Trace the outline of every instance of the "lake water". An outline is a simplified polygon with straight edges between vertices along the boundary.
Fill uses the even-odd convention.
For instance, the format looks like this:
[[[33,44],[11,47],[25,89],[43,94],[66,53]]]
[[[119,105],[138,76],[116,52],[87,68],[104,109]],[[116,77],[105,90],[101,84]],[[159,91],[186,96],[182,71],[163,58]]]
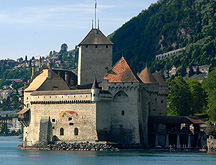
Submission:
[[[27,150],[21,150],[17,148],[18,144],[21,144],[17,137],[4,137],[0,136],[0,164],[7,165],[5,164],[10,164],[17,165],[15,164],[30,165],[34,165],[43,164],[50,165],[48,164],[59,165],[71,164],[84,165],[104,165],[102,164],[109,165],[122,165],[120,164],[126,165],[153,164],[159,165],[168,164],[181,164],[185,165],[188,164],[192,165],[205,164],[205,165],[212,164],[216,165],[216,154],[212,154],[195,152],[169,152],[137,151],[129,151],[107,152],[85,151],[49,151]]]

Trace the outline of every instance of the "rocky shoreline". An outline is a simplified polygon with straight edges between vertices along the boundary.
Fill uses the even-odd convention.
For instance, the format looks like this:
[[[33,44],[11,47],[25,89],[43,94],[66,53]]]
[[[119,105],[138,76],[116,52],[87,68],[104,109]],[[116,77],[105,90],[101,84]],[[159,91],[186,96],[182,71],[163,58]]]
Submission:
[[[40,145],[32,147],[26,147],[18,146],[18,148],[23,149],[43,150],[53,150],[60,151],[64,150],[71,151],[119,151],[119,149],[114,147],[113,146],[106,143],[98,143],[82,142],[78,143],[78,142],[71,143],[61,142],[62,143],[52,144],[44,145]]]

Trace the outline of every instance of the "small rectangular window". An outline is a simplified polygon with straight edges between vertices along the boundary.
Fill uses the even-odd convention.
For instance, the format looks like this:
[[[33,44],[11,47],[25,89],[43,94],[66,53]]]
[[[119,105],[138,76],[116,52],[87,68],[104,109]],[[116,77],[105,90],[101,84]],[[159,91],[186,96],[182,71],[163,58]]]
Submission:
[[[75,128],[74,131],[74,135],[77,136],[78,134],[78,128]]]
[[[88,48],[88,45],[86,45],[86,48]]]
[[[108,48],[108,45],[106,45],[106,48]]]
[[[125,115],[125,113],[126,112],[122,111],[122,115]]]
[[[55,122],[55,119],[52,119],[52,122]]]
[[[69,123],[69,125],[74,125],[74,123]]]
[[[97,48],[97,45],[95,45],[95,48]]]

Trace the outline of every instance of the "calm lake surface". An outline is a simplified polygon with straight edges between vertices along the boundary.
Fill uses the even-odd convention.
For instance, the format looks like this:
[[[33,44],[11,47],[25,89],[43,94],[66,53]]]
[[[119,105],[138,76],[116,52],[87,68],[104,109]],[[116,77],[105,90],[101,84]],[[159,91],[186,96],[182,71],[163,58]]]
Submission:
[[[82,151],[49,151],[27,150],[21,150],[17,148],[18,144],[22,144],[17,137],[4,137],[0,136],[0,164],[20,164],[24,165],[39,164],[52,164],[56,165],[60,164],[61,165],[65,164],[92,165],[102,165],[100,164],[110,165],[114,164],[115,165],[122,164],[127,165],[150,164],[156,164],[160,165],[165,164],[185,164],[195,165],[202,164],[212,164],[216,165],[216,154],[211,154],[195,152],[165,152],[143,151],[130,151],[108,152]]]

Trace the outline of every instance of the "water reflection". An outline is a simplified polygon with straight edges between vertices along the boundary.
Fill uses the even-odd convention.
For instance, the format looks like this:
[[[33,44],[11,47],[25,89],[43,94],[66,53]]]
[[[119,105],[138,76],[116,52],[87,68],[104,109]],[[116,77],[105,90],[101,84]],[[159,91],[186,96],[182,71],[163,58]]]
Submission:
[[[144,164],[157,164],[161,165],[166,164],[198,164],[216,164],[216,154],[212,154],[193,152],[165,152],[143,151],[128,151],[108,152],[100,151],[102,152],[92,151],[50,151],[28,150],[21,150],[16,147],[21,143],[17,137],[0,137],[0,164],[23,164],[21,165],[30,164],[73,164],[86,165],[86,164],[90,165],[92,164],[97,165],[106,164],[104,165],[117,164],[131,165]]]

